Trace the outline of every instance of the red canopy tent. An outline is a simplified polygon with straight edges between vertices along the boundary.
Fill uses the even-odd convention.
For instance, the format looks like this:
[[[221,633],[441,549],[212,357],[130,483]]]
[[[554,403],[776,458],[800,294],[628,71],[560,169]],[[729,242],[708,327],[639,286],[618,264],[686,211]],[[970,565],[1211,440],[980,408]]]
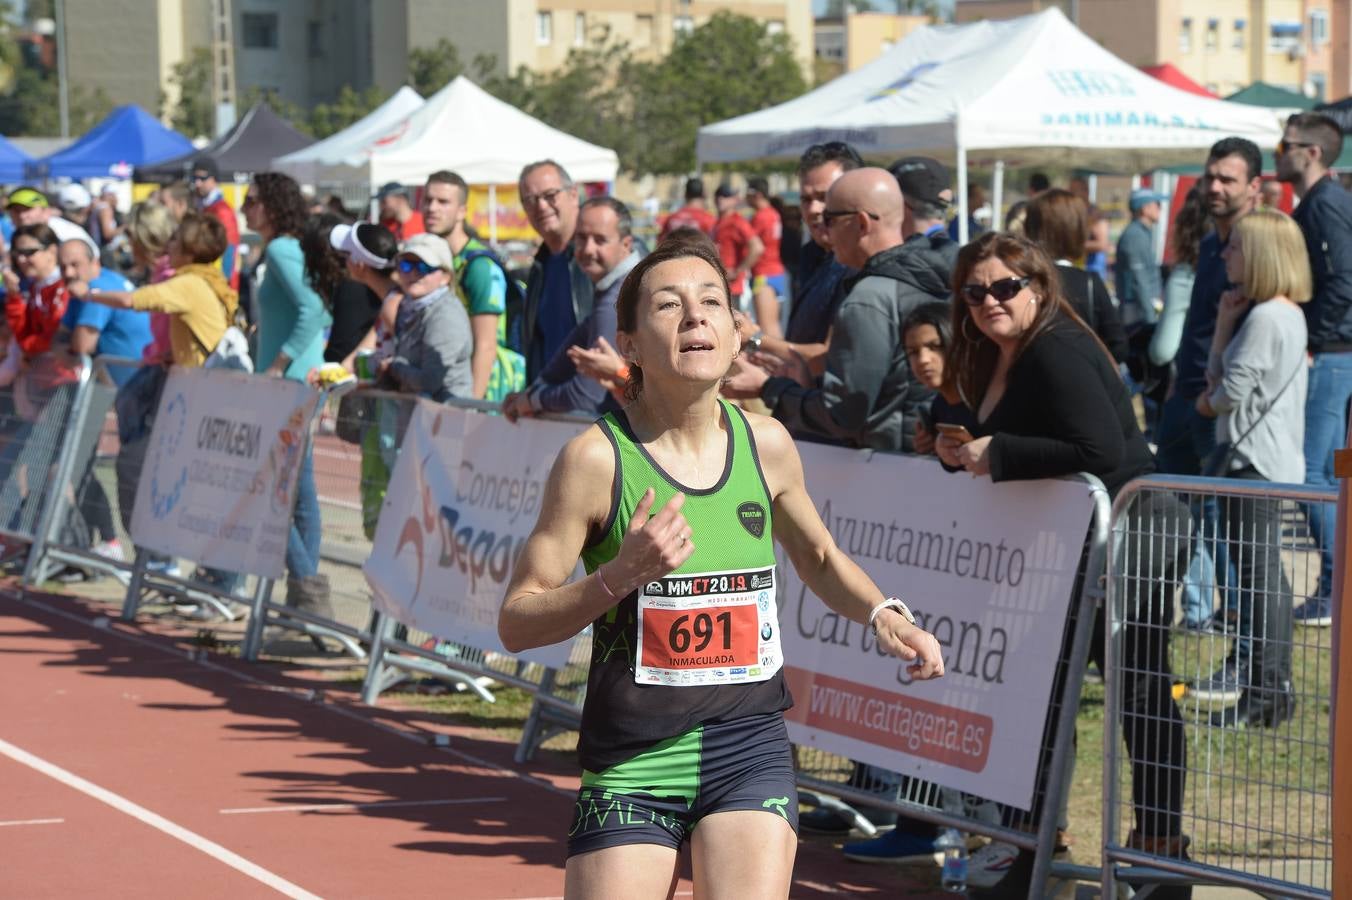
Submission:
[[[1198,84],[1169,62],[1157,65],[1140,67],[1143,72],[1175,88],[1210,98],[1216,98],[1217,95]]]

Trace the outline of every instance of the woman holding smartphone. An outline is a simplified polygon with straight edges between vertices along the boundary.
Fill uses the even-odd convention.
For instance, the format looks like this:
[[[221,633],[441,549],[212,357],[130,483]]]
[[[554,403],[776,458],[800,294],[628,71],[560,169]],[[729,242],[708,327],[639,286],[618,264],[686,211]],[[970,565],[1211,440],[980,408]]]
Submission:
[[[1110,352],[1066,301],[1055,264],[1034,242],[1005,234],[988,234],[961,249],[954,272],[953,345],[948,357],[962,400],[977,413],[971,441],[940,432],[935,449],[946,466],[1001,481],[1051,478],[1087,472],[1099,478],[1114,497],[1130,480],[1154,472],[1153,457],[1137,426],[1129,395]],[[1168,675],[1168,640],[1174,578],[1183,546],[1160,538],[1150,547],[1139,547],[1148,562],[1131,582],[1140,592],[1126,599],[1128,621],[1119,669],[1123,674],[1123,728],[1131,758],[1135,821],[1130,846],[1185,859],[1187,840],[1180,831],[1186,735]],[[1129,510],[1131,528],[1148,535],[1186,535],[1187,511],[1171,495],[1145,494]],[[984,857],[1005,853],[1005,860],[973,859],[973,882],[983,868],[1008,872],[998,887],[1026,886],[1032,867],[1032,855],[994,844]],[[1090,656],[1102,666],[1104,625],[1099,621]],[[1175,898],[1188,889],[1163,888],[1153,895]]]

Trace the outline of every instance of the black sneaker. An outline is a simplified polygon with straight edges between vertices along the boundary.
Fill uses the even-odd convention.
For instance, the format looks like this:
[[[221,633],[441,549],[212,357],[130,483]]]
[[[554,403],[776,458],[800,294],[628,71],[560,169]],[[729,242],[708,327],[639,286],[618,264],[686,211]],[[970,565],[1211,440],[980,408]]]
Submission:
[[[1235,706],[1213,713],[1210,721],[1213,728],[1224,728],[1243,729],[1251,727],[1277,727],[1293,717],[1297,706],[1297,699],[1288,681],[1281,689],[1248,689]]]
[[[1228,657],[1221,668],[1208,677],[1187,688],[1187,696],[1204,703],[1233,703],[1239,700],[1244,687],[1248,684],[1247,667],[1240,664],[1232,657]]]

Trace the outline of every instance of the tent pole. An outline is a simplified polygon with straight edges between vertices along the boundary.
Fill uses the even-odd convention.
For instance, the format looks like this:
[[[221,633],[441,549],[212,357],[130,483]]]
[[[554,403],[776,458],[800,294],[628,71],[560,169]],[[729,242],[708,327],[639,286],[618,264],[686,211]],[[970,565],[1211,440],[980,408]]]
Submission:
[[[490,244],[496,247],[497,243],[497,205],[496,184],[490,184],[488,188],[489,220]]]
[[[958,200],[959,222],[958,241],[960,245],[965,245],[970,240],[969,229],[969,219],[967,214],[968,202],[968,187],[967,154],[960,137],[956,149],[956,163],[958,186]]]
[[[1003,199],[1005,164],[1004,159],[996,159],[992,177],[992,193],[991,204],[992,214],[991,229],[995,231],[1003,230]]]

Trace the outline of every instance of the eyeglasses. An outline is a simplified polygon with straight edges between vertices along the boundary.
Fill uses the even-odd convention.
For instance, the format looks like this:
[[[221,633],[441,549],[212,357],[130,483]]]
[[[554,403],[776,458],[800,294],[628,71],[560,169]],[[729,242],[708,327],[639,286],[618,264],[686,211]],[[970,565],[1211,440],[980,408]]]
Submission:
[[[40,246],[36,247],[13,247],[10,252],[16,256],[26,258],[50,248]]]
[[[857,215],[862,213],[874,221],[880,221],[880,216],[866,210],[823,210],[822,215],[822,222],[829,228],[834,220],[846,217]]]
[[[967,304],[973,306],[979,306],[983,305],[987,296],[991,296],[999,303],[1006,303],[1012,300],[1025,288],[1031,283],[1031,279],[1024,277],[1011,277],[998,280],[988,285],[973,283],[965,285],[961,288],[961,292]]]
[[[552,207],[556,206],[558,197],[566,191],[560,187],[559,189],[552,189],[536,194],[530,194],[522,195],[521,199],[524,207],[529,208],[535,207],[542,201]]]
[[[439,267],[431,265],[420,259],[400,258],[397,262],[397,267],[399,272],[406,275],[416,272],[420,279],[439,269]]]
[[[1305,142],[1289,141],[1282,139],[1278,144],[1275,151],[1276,155],[1285,155],[1291,148],[1309,148],[1317,146],[1315,143]]]

